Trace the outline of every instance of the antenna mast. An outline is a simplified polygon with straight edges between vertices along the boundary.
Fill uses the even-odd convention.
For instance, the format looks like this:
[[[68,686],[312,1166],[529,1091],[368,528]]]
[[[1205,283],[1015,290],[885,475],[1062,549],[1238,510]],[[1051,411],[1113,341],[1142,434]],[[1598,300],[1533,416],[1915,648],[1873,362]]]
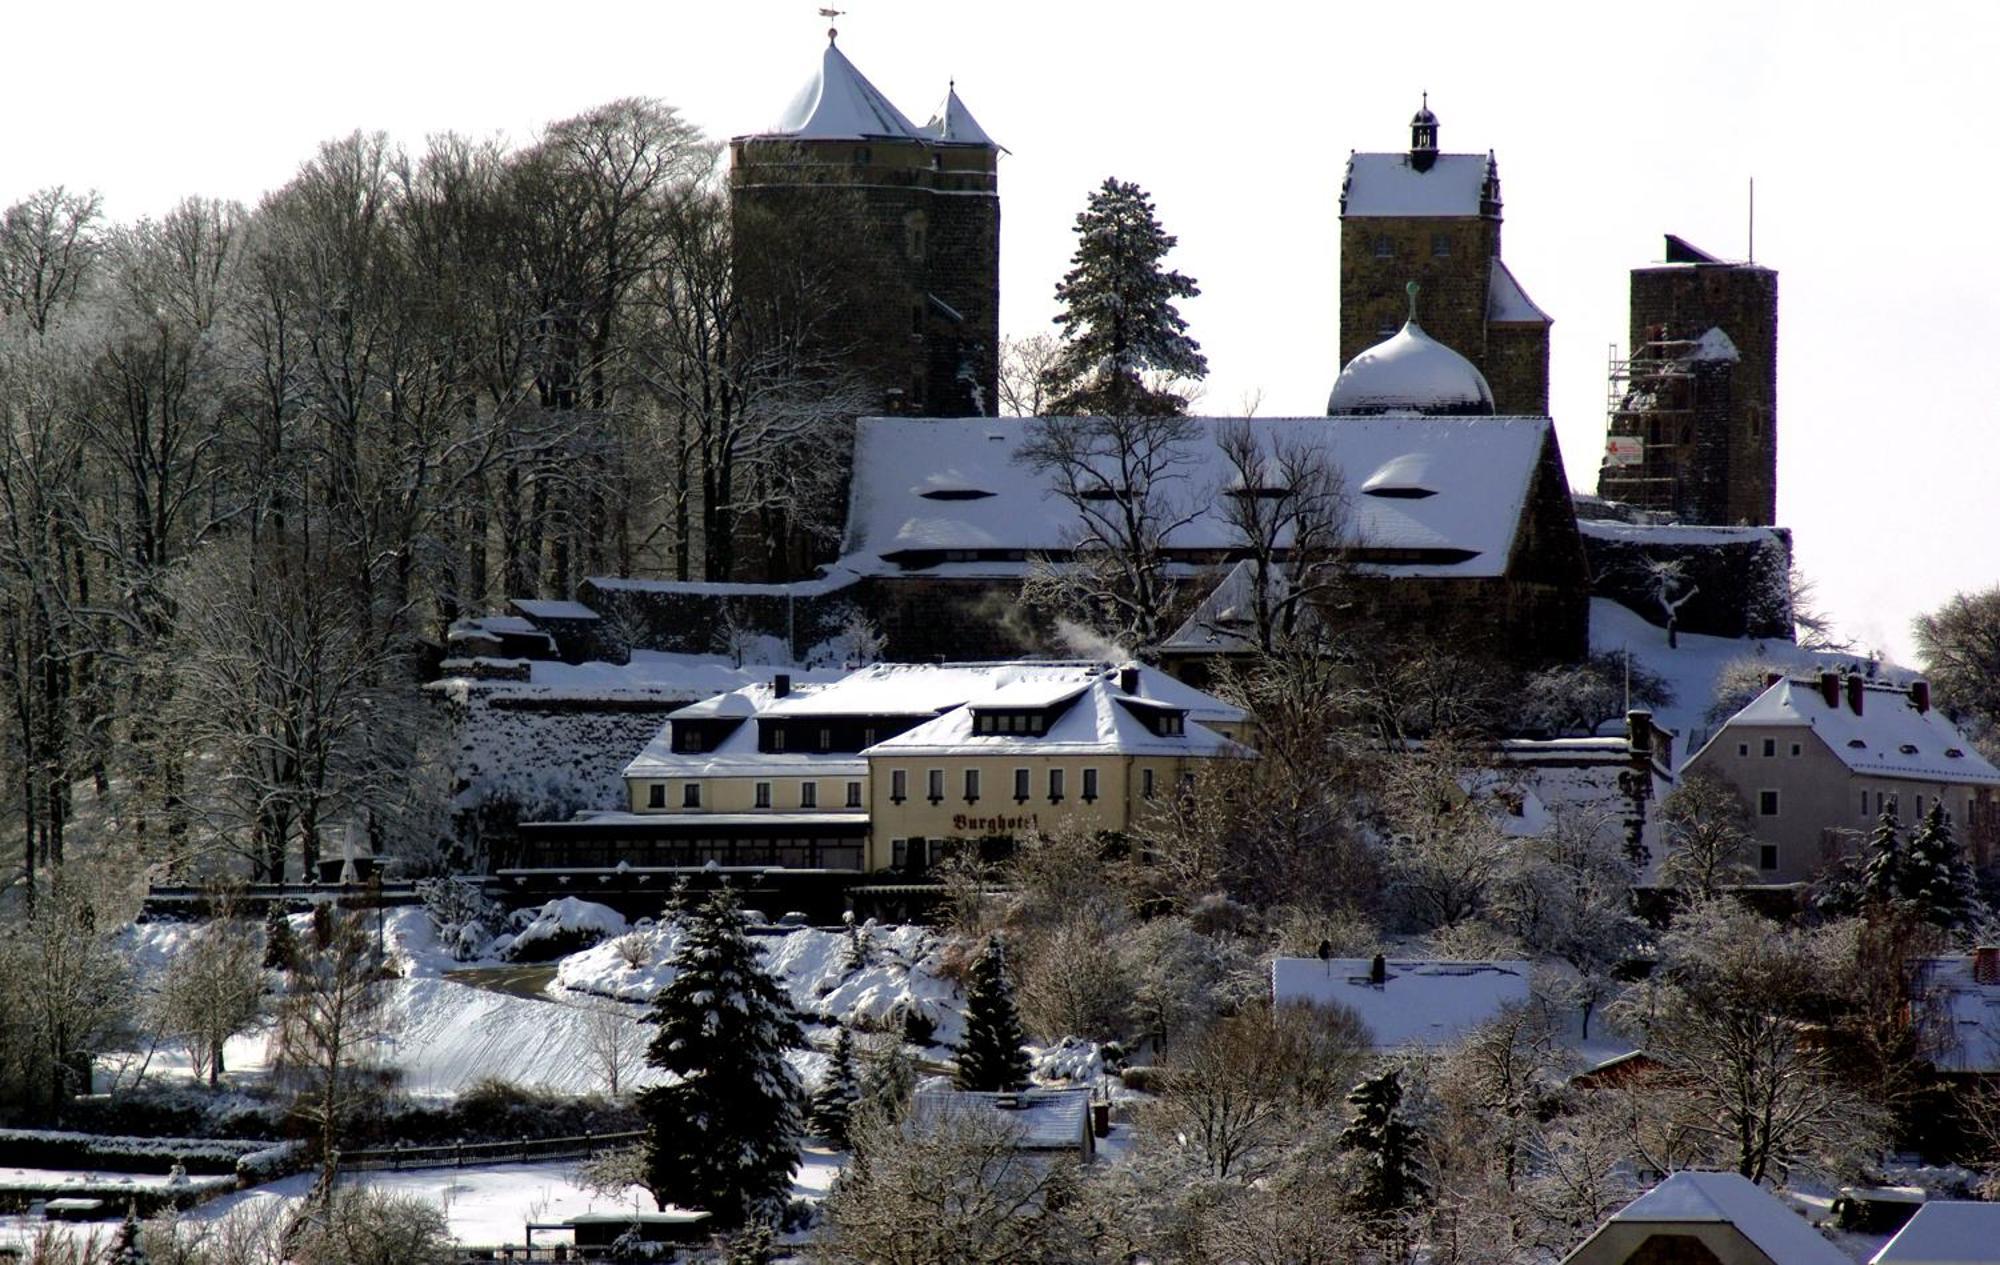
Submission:
[[[1755,183],[1753,175],[1749,180],[1748,227],[1748,262],[1754,263],[1755,258],[1754,245],[1755,219]]]

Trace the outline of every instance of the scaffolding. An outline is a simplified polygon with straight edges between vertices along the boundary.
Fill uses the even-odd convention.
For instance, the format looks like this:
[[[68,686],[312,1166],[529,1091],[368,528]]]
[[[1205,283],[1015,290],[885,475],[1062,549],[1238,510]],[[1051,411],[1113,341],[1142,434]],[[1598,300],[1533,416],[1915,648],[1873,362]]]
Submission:
[[[1616,344],[1609,347],[1607,377],[1607,444],[1599,479],[1598,495],[1648,511],[1671,513],[1683,510],[1683,497],[1698,430],[1696,423],[1695,356],[1699,344],[1695,340],[1656,338],[1637,346],[1631,355],[1620,358]]]

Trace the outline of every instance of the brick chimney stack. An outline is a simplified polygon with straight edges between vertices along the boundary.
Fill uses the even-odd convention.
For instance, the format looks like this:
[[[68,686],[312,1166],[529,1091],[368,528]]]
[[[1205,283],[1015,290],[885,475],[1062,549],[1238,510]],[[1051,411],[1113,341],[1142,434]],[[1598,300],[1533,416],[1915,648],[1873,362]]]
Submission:
[[[1865,682],[1863,678],[1857,675],[1851,675],[1847,677],[1846,687],[1848,706],[1856,716],[1861,716],[1864,710]]]
[[[1931,703],[1930,684],[1924,680],[1914,680],[1909,687],[1909,695],[1912,703],[1920,715],[1930,711]]]
[[[1830,708],[1838,708],[1840,704],[1839,693],[1839,679],[1836,674],[1830,671],[1822,671],[1819,675],[1819,681],[1820,691],[1826,704]]]
[[[1972,956],[1972,970],[1974,982],[1982,985],[2000,984],[2000,947],[1988,946],[1980,946],[1975,949]]]

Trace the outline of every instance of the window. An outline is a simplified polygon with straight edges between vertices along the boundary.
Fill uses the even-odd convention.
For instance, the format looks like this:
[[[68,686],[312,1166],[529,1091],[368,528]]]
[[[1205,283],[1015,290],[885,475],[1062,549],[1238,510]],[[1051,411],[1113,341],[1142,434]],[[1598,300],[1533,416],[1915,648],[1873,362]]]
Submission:
[[[932,804],[941,803],[944,797],[944,771],[940,769],[933,769],[928,771],[927,778],[927,797]]]
[[[1791,757],[1796,758],[1802,756],[1802,744],[1795,742],[1790,745],[1790,753]]]
[[[1017,803],[1025,803],[1030,797],[1030,785],[1031,773],[1029,769],[1023,768],[1017,768],[1014,772],[1014,798]]]
[[[1149,766],[1141,770],[1141,797],[1149,800],[1155,797],[1156,790],[1155,779],[1155,770]]]
[[[830,728],[822,727],[818,733],[819,750],[823,752],[832,749],[832,732]]]
[[[1448,258],[1451,254],[1451,244],[1449,236],[1443,233],[1433,233],[1431,237],[1431,253],[1434,258]]]
[[[1778,849],[1776,844],[1762,844],[1760,848],[1759,865],[1763,871],[1775,871],[1778,867]]]
[[[1925,808],[1923,795],[1919,792],[1915,797],[1915,817],[1920,820],[1924,815]]]
[[[1374,252],[1377,258],[1391,258],[1394,254],[1394,244],[1392,238],[1386,234],[1377,234],[1373,241]]]
[[[967,803],[977,803],[980,797],[980,771],[974,768],[964,770],[964,798]]]
[[[700,753],[703,749],[702,736],[699,730],[675,725],[675,750],[687,753]]]
[[[1864,789],[1860,793],[1861,807],[1861,816],[1865,819],[1870,815],[1869,804],[1869,795],[1868,791]]]
[[[682,808],[701,808],[701,784],[697,782],[683,783]]]
[[[876,727],[870,726],[862,728],[862,746],[866,748],[875,745],[878,740]]]
[[[1183,799],[1192,799],[1195,789],[1195,775],[1190,772],[1185,772],[1180,775],[1178,786],[1178,794]]]
[[[907,839],[893,839],[891,843],[892,857],[892,867],[899,870],[905,868],[907,863]]]
[[[816,781],[807,780],[800,783],[799,794],[799,806],[803,809],[818,808],[817,785]]]
[[[1779,792],[1775,790],[1760,790],[1758,794],[1758,815],[1769,817],[1779,815]]]
[[[1739,757],[1748,757],[1749,753],[1749,745],[1746,743],[1738,743],[1738,751]]]
[[[785,730],[780,726],[773,726],[771,732],[771,751],[776,752],[783,752],[786,748]]]
[[[1900,807],[1898,795],[1890,795],[1887,799],[1886,813],[1893,819],[1900,822]]]
[[[891,802],[899,805],[905,802],[907,795],[907,771],[899,769],[891,771]]]
[[[1097,768],[1085,768],[1082,772],[1081,779],[1081,797],[1087,803],[1094,802],[1098,797],[1098,789],[1099,785],[1098,772]]]
[[[846,786],[846,807],[850,809],[857,809],[862,807],[862,784],[858,781],[847,781]]]
[[[655,809],[662,809],[666,807],[666,785],[662,783],[653,783],[648,788],[648,807]]]
[[[1048,798],[1050,803],[1060,803],[1064,797],[1065,791],[1065,771],[1060,768],[1050,768],[1048,775]]]
[[[761,809],[767,809],[771,807],[771,783],[767,781],[760,781],[754,784],[754,807]]]
[[[1762,755],[1766,758],[1773,758],[1776,754],[1776,739],[1767,737],[1762,740]]]

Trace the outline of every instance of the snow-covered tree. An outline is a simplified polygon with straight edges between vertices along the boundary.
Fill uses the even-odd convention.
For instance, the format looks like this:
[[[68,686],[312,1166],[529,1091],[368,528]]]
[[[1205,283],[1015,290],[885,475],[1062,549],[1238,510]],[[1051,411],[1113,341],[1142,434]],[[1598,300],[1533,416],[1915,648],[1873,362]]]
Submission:
[[[997,935],[991,936],[975,966],[968,994],[963,1038],[956,1052],[956,1082],[961,1089],[984,1091],[1020,1090],[1028,1084],[1030,1067],[1024,1047],[1025,1038],[1013,998],[1001,942]]]
[[[288,915],[281,901],[273,900],[267,905],[264,929],[264,950],[262,964],[265,969],[288,970],[292,968],[298,949],[296,937],[292,930]]]
[[[1867,884],[1871,896],[1889,896],[1909,903],[1918,918],[1946,931],[1974,923],[1979,909],[1976,881],[1939,802],[1934,802],[1904,845],[1884,853],[1881,868],[1891,872],[1878,875],[1872,835]],[[1876,833],[1894,824],[1886,816]]]
[[[813,1094],[808,1121],[808,1131],[836,1149],[844,1149],[849,1145],[852,1116],[862,1096],[854,1062],[854,1047],[852,1032],[842,1024],[823,1082]]]
[[[126,1215],[112,1243],[106,1265],[147,1265],[148,1257],[140,1242],[140,1226],[134,1205],[128,1203]]]
[[[747,922],[732,892],[719,890],[686,916],[684,935],[669,962],[676,974],[658,993],[649,1020],[659,1027],[647,1050],[647,1065],[674,1074],[675,1083],[648,1088],[639,1097],[646,1122],[647,1185],[659,1202],[709,1210],[718,1229],[727,1229],[770,1217],[785,1200],[799,1152],[806,1098],[785,1055],[805,1043],[799,1019],[784,991],[761,964],[746,932]]]
[[[1346,1097],[1355,1114],[1337,1138],[1343,1148],[1360,1153],[1362,1160],[1362,1183],[1357,1197],[1364,1208],[1377,1213],[1391,1213],[1423,1197],[1426,1187],[1419,1166],[1417,1130],[1402,1111],[1403,1093],[1399,1072],[1393,1068],[1360,1081]]]
[[[1070,270],[1056,288],[1063,345],[1044,375],[1050,413],[1077,415],[1180,414],[1187,408],[1185,396],[1148,379],[1149,374],[1175,379],[1201,379],[1208,366],[1174,301],[1199,294],[1195,281],[1161,265],[1178,240],[1161,227],[1149,196],[1136,185],[1109,178],[1093,193],[1074,224],[1079,239]]]
[[[1958,593],[1939,609],[1916,617],[1912,626],[1919,658],[1937,693],[1940,707],[1954,719],[1986,732],[2000,726],[2000,586],[1975,592]]]
[[[1905,871],[1900,825],[1895,814],[1885,810],[1880,816],[1864,844],[1861,874],[1861,889],[1864,899],[1872,901],[1893,901],[1904,895]]]
[[[1712,896],[1722,887],[1746,881],[1751,872],[1746,856],[1751,837],[1748,814],[1737,788],[1721,777],[1698,773],[1685,778],[1661,803],[1661,818],[1667,849],[1661,873],[1669,884],[1702,897]]]

